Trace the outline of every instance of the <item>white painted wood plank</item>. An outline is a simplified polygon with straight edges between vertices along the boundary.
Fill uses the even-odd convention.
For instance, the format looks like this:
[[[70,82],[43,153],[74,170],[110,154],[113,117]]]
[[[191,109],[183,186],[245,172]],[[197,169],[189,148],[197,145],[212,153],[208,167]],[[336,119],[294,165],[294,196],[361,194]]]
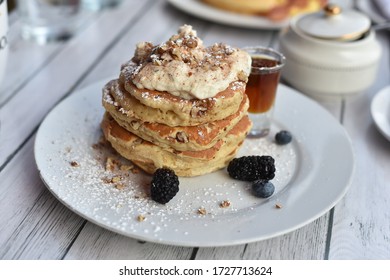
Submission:
[[[287,234],[267,240],[248,244],[247,246],[236,246],[216,248],[200,248],[196,256],[196,259],[238,259],[251,260],[256,259],[279,260],[301,259],[306,260],[317,260],[324,259],[326,245],[328,218],[328,213],[312,223],[291,233]]]
[[[167,259],[190,259],[192,252],[192,248],[170,246],[151,243],[144,243],[128,237],[122,236],[101,228],[89,222],[80,234],[83,236],[77,239],[67,254],[65,259],[105,259],[103,260],[112,259],[150,260]]]
[[[17,14],[13,13],[13,23],[10,27],[8,39],[9,43],[9,55],[5,75],[0,87],[0,107],[2,107],[7,100],[15,95],[18,90],[22,87],[48,63],[49,63],[60,50],[67,42],[63,41],[57,42],[52,42],[43,46],[31,41],[21,39],[21,23],[18,19]],[[99,14],[88,14],[80,28],[81,33]]]
[[[0,180],[1,184],[0,193],[0,224],[3,225],[0,234],[0,259],[55,259],[62,258],[67,248],[73,240],[84,220],[64,207],[49,192],[44,186],[39,176],[35,163],[33,153],[33,145],[34,139],[31,139],[11,162],[4,168],[0,174]]]
[[[390,75],[389,34],[383,33],[378,35],[382,43],[384,54],[376,82],[366,93],[346,103],[346,108],[344,124],[352,139],[356,162],[355,175],[350,189],[342,203],[336,206],[335,210],[333,230],[329,255],[331,259],[390,259],[390,214],[389,210],[390,200],[390,144],[375,128],[370,112],[370,103],[375,94],[382,88],[390,84]]]
[[[329,212],[328,213],[306,226],[291,233],[266,241],[248,245],[247,249],[243,257],[245,259],[258,259],[291,260],[291,259],[298,260],[319,260],[324,259],[326,252],[327,230],[328,230]]]
[[[113,40],[116,40],[122,29],[131,24],[132,20],[137,19],[138,13],[150,2],[144,1],[126,1],[123,9],[114,9],[109,12],[104,14],[81,34],[70,41],[50,63],[24,87],[1,109],[0,114],[1,129],[0,138],[1,147],[0,152],[0,165],[2,165],[22,143],[33,131],[49,110],[65,95],[71,91],[73,86],[87,73],[89,68],[94,64]]]
[[[64,44],[66,42],[54,42],[44,45],[40,45],[30,41],[21,40],[21,23],[17,11],[15,10],[9,14],[9,25],[8,40],[9,52],[8,61],[4,78],[0,86],[0,108],[10,98],[14,95],[17,90],[21,87],[43,66],[47,63]]]
[[[14,230],[27,214],[40,194],[44,189],[40,179],[36,171],[33,156],[31,142],[30,147],[22,150],[20,152],[13,163],[9,163],[2,171],[0,174],[1,185],[0,192],[0,223],[7,226],[2,228],[0,232],[0,247],[2,251],[7,241],[13,230]],[[29,179],[29,184],[25,184],[24,177]],[[19,159],[23,159],[23,161],[18,161]],[[0,255],[4,255],[3,251]]]
[[[9,54],[5,72],[4,78],[0,85],[0,107],[2,107],[7,100],[15,95],[18,89],[21,87],[47,63],[60,48],[61,44],[56,43],[40,46],[31,42],[20,39],[20,24],[16,23],[10,31],[9,40]]]

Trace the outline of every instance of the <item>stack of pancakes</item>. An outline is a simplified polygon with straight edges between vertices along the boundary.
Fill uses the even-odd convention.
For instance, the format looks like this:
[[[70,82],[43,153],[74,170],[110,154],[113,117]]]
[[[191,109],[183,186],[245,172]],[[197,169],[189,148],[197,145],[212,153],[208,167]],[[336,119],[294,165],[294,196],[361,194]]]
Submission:
[[[158,168],[164,167],[172,169],[179,176],[195,176],[212,172],[225,167],[236,154],[251,127],[251,123],[247,115],[248,99],[245,93],[246,81],[237,80],[232,82],[224,89],[213,97],[201,99],[197,98],[186,98],[163,91],[136,87],[133,81],[135,73],[139,71],[140,62],[133,59],[122,66],[119,78],[108,82],[103,89],[102,103],[106,111],[101,125],[105,136],[112,146],[119,154],[128,159],[148,173],[152,173]]]

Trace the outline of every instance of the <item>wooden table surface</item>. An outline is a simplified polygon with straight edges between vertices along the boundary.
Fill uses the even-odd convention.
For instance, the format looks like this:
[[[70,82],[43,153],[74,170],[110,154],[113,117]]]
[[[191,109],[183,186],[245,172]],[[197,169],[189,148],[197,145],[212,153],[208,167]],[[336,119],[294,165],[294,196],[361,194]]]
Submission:
[[[263,241],[241,245],[210,248],[182,247],[143,242],[114,233],[89,222],[71,211],[62,204],[49,192],[40,178],[35,162],[33,150],[36,133],[46,114],[62,100],[76,91],[96,81],[117,75],[120,65],[132,56],[137,42],[145,41],[162,42],[177,31],[179,25],[188,24],[194,26],[207,45],[217,42],[225,42],[233,46],[263,45],[278,47],[278,31],[247,29],[222,25],[191,16],[178,10],[163,0],[127,0],[118,8],[103,11],[88,18],[78,35],[67,41],[40,46],[20,38],[20,22],[16,13],[10,15],[9,45],[10,51],[6,75],[0,87],[0,259],[228,259],[390,259],[390,143],[377,131],[370,114],[370,103],[375,94],[390,83],[389,32],[377,32],[383,48],[383,55],[375,83],[365,92],[353,99],[321,103],[344,127],[350,136],[355,154],[355,173],[348,193],[333,209],[313,222],[290,233]],[[354,6],[353,1],[337,1],[346,6]]]

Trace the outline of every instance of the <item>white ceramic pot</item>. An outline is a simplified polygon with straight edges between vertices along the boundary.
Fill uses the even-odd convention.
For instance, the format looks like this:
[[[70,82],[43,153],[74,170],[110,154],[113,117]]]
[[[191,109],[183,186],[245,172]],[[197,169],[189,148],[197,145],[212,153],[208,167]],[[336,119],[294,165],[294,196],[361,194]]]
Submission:
[[[5,0],[0,0],[0,86],[1,84],[5,69],[8,53],[8,42],[7,37],[8,27],[7,6],[7,1]]]
[[[375,80],[381,54],[381,48],[370,25],[370,20],[364,15],[355,11],[347,11],[333,10],[329,11],[332,7],[327,7],[328,10],[317,13],[305,15],[292,19],[289,28],[280,33],[280,51],[286,56],[286,63],[281,76],[293,86],[304,93],[322,99],[331,99],[338,96],[352,96],[360,93],[372,85]]]

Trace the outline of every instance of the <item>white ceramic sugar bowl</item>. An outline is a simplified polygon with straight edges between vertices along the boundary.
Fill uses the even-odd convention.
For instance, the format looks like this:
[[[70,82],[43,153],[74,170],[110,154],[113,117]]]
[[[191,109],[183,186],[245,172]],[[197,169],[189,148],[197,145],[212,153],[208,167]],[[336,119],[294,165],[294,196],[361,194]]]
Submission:
[[[375,32],[371,27],[370,21],[365,15],[353,10],[341,11],[340,7],[333,5],[327,5],[324,10],[317,13],[308,14],[292,19],[289,27],[280,33],[280,51],[286,56],[286,64],[282,73],[283,78],[294,87],[306,94],[321,99],[334,99],[334,97],[343,97],[357,95],[369,87],[375,80],[381,54],[381,48],[376,38]]]
[[[4,74],[8,53],[8,49],[7,44],[8,46],[7,36],[8,28],[7,7],[7,1],[5,0],[0,0],[0,86]]]

